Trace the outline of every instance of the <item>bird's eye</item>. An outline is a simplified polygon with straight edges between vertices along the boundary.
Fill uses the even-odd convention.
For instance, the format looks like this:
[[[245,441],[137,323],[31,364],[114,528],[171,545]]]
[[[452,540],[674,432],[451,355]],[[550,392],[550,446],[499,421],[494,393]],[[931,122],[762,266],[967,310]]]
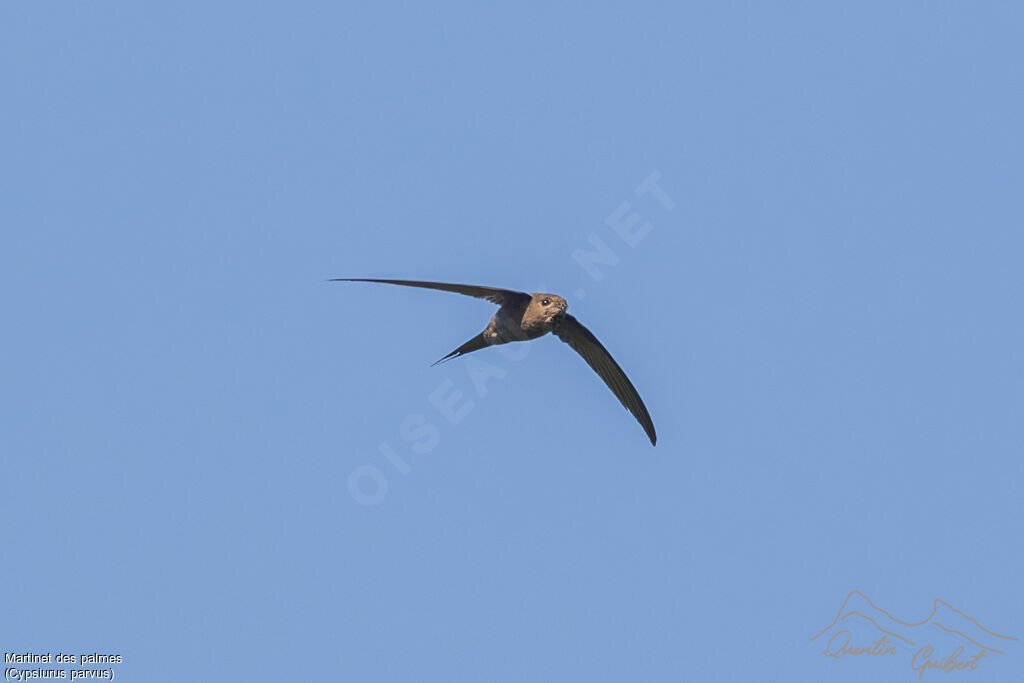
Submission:
[[[550,300],[548,299],[543,299],[541,303],[543,304],[541,305],[547,306],[550,304]]]

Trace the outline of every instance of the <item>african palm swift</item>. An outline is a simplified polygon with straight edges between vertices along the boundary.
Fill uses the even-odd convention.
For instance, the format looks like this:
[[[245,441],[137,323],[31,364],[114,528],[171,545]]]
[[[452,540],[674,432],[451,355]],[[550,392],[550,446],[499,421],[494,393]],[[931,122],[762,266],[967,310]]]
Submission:
[[[540,293],[529,294],[522,292],[482,286],[404,280],[357,278],[337,278],[331,281],[371,282],[448,291],[487,300],[500,307],[483,331],[435,363],[446,361],[492,345],[531,340],[552,332],[576,351],[601,378],[644,429],[652,444],[656,444],[656,434],[652,420],[638,393],[623,371],[604,347],[589,330],[568,313],[565,299],[554,294]]]

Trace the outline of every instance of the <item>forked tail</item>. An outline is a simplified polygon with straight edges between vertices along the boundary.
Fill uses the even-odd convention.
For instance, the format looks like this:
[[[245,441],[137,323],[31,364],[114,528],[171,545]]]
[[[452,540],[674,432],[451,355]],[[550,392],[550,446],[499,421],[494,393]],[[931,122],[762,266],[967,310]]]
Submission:
[[[488,342],[484,338],[483,331],[471,339],[446,356],[435,362],[431,367],[441,363],[489,346]]]

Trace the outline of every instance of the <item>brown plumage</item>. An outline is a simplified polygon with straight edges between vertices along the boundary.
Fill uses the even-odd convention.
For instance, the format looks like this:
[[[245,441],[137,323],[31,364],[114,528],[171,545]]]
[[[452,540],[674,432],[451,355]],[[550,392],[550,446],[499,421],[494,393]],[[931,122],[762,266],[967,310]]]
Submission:
[[[499,305],[499,309],[482,332],[437,362],[443,362],[492,345],[531,340],[551,332],[568,344],[586,361],[642,426],[653,446],[656,442],[655,428],[644,403],[624,372],[596,337],[574,317],[566,313],[567,303],[561,296],[543,293],[528,294],[523,292],[480,286],[420,281],[360,278],[338,278],[331,281],[373,282],[446,291],[484,299]]]

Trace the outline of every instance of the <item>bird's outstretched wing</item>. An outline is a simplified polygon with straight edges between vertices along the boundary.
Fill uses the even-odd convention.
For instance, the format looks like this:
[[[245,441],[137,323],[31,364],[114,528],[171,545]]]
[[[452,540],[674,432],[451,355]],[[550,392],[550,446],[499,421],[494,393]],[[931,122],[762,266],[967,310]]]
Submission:
[[[656,443],[656,434],[652,420],[640,396],[623,371],[596,337],[573,316],[566,314],[559,319],[552,331],[563,341],[567,343],[587,362],[643,427],[652,444]]]
[[[387,279],[351,278],[335,278],[330,281],[342,281],[382,283],[439,290],[452,292],[487,300],[500,306],[505,304],[528,303],[531,298],[528,293],[489,287],[460,284]]]

